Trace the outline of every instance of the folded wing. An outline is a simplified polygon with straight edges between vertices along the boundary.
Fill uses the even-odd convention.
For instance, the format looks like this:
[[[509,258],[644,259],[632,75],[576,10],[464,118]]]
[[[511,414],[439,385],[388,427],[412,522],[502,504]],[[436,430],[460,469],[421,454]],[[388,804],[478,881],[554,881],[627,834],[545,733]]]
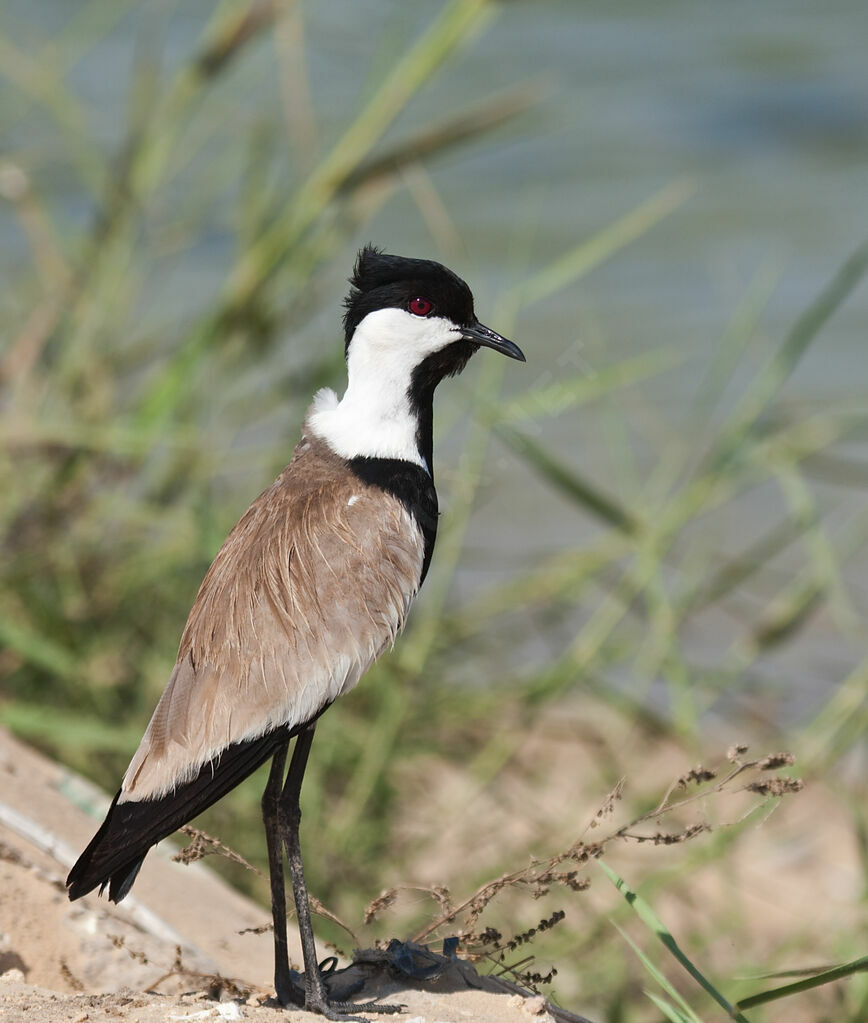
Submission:
[[[425,543],[420,528],[399,499],[361,481],[320,439],[304,440],[280,478],[254,502],[231,532],[205,577],[183,633],[176,665],[105,822],[67,879],[72,898],[109,883],[113,900],[125,896],[148,849],[222,796],[265,761],[283,741],[319,715],[336,698],[353,687],[402,626],[422,573]]]

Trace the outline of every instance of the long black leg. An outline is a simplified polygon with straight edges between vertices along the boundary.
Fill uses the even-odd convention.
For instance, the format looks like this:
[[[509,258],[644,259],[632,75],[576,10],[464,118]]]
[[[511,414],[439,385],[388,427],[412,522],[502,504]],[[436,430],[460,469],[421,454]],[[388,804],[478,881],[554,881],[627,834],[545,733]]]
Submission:
[[[367,1022],[358,1017],[344,1014],[353,1011],[388,1013],[399,1012],[402,1007],[377,1003],[355,1004],[329,1001],[323,978],[318,965],[307,890],[304,878],[299,832],[301,817],[299,795],[316,724],[310,723],[297,735],[286,781],[280,799],[280,823],[286,849],[304,959],[305,973],[305,1007],[308,1011],[320,1013],[330,1020]]]
[[[304,991],[291,980],[288,952],[283,853],[280,823],[280,803],[289,739],[274,754],[268,779],[261,802],[268,854],[273,924],[274,952],[274,981],[277,1000],[284,1006],[292,1004],[300,1006],[304,1005]]]
[[[318,966],[308,897],[304,877],[300,846],[299,830],[301,815],[299,800],[301,787],[314,732],[314,724],[301,731],[296,738],[287,778],[280,797],[281,824],[282,836],[285,842],[305,967],[306,1008],[315,1012],[315,1007],[310,1004],[312,994],[319,1010],[328,1003],[323,981]]]

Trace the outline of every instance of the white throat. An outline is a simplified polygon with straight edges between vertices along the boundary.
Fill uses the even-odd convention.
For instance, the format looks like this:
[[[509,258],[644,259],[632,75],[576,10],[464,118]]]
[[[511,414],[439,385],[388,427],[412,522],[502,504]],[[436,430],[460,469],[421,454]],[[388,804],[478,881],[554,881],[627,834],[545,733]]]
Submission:
[[[362,456],[405,460],[420,465],[430,474],[431,469],[419,451],[417,414],[411,405],[409,394],[413,371],[424,359],[462,336],[455,324],[444,318],[421,318],[399,309],[389,308],[369,313],[354,331],[348,354],[348,386],[341,401],[330,388],[318,391],[308,417],[308,427],[340,456],[348,459]]]

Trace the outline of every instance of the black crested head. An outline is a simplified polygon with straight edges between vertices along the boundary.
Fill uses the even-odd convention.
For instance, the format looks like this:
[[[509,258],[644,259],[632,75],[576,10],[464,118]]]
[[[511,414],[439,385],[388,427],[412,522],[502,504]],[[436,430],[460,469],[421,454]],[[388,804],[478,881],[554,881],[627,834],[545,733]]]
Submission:
[[[350,342],[357,327],[366,315],[379,309],[388,308],[409,309],[412,300],[422,297],[433,305],[430,315],[442,316],[461,326],[470,326],[476,322],[472,294],[466,283],[452,271],[436,261],[403,257],[384,253],[372,245],[367,245],[360,250],[350,282],[351,289],[345,301],[345,351],[349,349]],[[469,356],[476,347],[470,347]]]
[[[362,395],[366,404],[373,404],[404,430],[415,421],[415,448],[430,473],[432,460],[434,390],[443,378],[461,372],[471,356],[482,347],[490,348],[510,358],[526,361],[519,347],[476,319],[472,293],[464,281],[439,262],[386,254],[370,245],[359,252],[346,302],[344,321],[349,380],[347,394]]]

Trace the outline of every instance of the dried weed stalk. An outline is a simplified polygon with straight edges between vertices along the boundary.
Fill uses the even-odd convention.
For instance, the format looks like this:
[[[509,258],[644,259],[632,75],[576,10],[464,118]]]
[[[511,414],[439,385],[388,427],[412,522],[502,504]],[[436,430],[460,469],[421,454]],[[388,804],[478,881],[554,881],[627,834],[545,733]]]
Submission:
[[[488,881],[456,905],[447,886],[401,885],[389,888],[370,902],[363,917],[366,925],[392,906],[403,891],[423,892],[439,904],[439,915],[411,939],[420,943],[446,925],[457,925],[460,953],[469,960],[487,959],[495,964],[497,971],[532,989],[551,982],[557,972],[553,966],[546,975],[526,968],[535,960],[531,954],[509,964],[505,957],[562,921],[566,911],[559,909],[530,929],[507,939],[491,925],[477,931],[480,918],[490,903],[507,888],[523,890],[538,900],[556,886],[580,893],[590,887],[590,879],[580,875],[582,867],[601,856],[613,842],[622,841],[666,846],[681,844],[720,827],[737,825],[771,802],[802,790],[803,781],[783,776],[744,778],[750,772],[758,774],[791,766],[796,760],[790,752],[777,752],[752,760],[743,759],[749,748],[741,743],[728,749],[724,766],[714,770],[698,765],[672,781],[659,803],[652,809],[590,842],[587,833],[613,817],[624,790],[626,779],[621,779],[604,799],[572,846],[544,860],[531,859],[530,864]],[[662,818],[713,796],[746,791],[761,797],[736,819],[713,826],[701,820],[675,831],[644,830],[642,825],[655,824]],[[223,843],[197,829],[187,826],[180,829],[194,840],[173,858],[186,864],[212,854],[221,855],[261,875],[260,871]],[[357,948],[361,945],[353,931],[315,897],[311,897],[311,909],[346,930]],[[180,951],[172,970],[155,983],[179,973],[190,975],[181,962]],[[223,985],[234,983],[222,978],[199,977]],[[269,926],[241,931],[262,933]]]
[[[427,886],[406,884],[393,887],[384,891],[369,903],[365,910],[364,917],[364,924],[368,925],[382,912],[392,906],[401,892],[410,891],[423,893],[428,895],[439,904],[443,913],[447,915],[454,913],[449,889],[441,885]]]
[[[802,780],[783,777],[744,779],[745,774],[771,771],[790,766],[796,761],[792,753],[780,752],[749,760],[742,759],[749,748],[740,744],[727,751],[725,768],[711,769],[698,765],[673,781],[656,807],[593,841],[587,841],[587,833],[614,815],[616,804],[621,800],[625,784],[623,778],[605,798],[575,842],[567,849],[541,861],[533,858],[528,865],[486,882],[469,897],[455,905],[445,887],[412,889],[429,892],[440,903],[442,910],[435,919],[414,936],[413,941],[421,942],[444,926],[457,924],[462,952],[470,958],[489,957],[513,950],[526,939],[527,931],[502,944],[502,936],[493,928],[477,929],[480,917],[491,901],[507,888],[525,890],[536,900],[558,886],[577,892],[585,891],[591,883],[579,870],[589,862],[600,857],[613,842],[623,841],[666,846],[684,843],[714,829],[707,821],[698,821],[678,830],[646,830],[643,825],[654,824],[677,811],[701,802],[710,796],[745,791],[763,797],[737,819],[715,827],[733,826],[743,821],[769,802],[803,789]],[[399,886],[385,891],[368,906],[365,917],[366,924],[393,903],[399,892],[413,886]],[[534,935],[564,918],[561,910],[532,930]]]
[[[205,973],[186,966],[183,960],[182,947],[178,944],[175,948],[175,956],[171,967],[148,986],[147,992],[156,992],[160,985],[169,979],[179,977],[186,981],[192,981],[196,987],[210,999],[216,1001],[226,999],[246,999],[252,994],[252,988],[242,982],[217,974]]]
[[[172,861],[187,864],[195,862],[209,855],[218,855],[242,866],[258,876],[264,876],[260,870],[248,862],[245,858],[216,838],[199,829],[186,825],[178,829],[193,840],[172,857]],[[310,907],[313,912],[330,920],[344,930],[352,939],[358,945],[358,939],[352,929],[327,908],[316,896],[309,894]],[[262,933],[273,928],[271,924],[260,927],[242,929],[238,934],[253,933]]]
[[[77,992],[86,992],[85,984],[74,974],[65,959],[60,958],[60,971],[62,976],[73,990]]]
[[[180,978],[191,983],[213,1000],[219,1000],[222,994],[232,998],[246,998],[251,994],[251,988],[243,983],[218,974],[204,973],[188,966],[184,963],[182,946],[176,945],[173,961],[168,968],[164,967],[162,973],[146,987],[147,991],[154,992],[166,981],[172,978]],[[143,965],[159,968],[159,964],[152,962],[145,952],[130,947],[123,935],[109,934],[108,938],[116,949],[124,951],[130,958]]]
[[[258,876],[262,876],[262,872],[252,865],[246,859],[219,840],[199,829],[186,825],[178,829],[184,834],[191,838],[191,842],[172,857],[173,862],[188,864],[195,862],[209,855],[219,855],[250,870]]]

